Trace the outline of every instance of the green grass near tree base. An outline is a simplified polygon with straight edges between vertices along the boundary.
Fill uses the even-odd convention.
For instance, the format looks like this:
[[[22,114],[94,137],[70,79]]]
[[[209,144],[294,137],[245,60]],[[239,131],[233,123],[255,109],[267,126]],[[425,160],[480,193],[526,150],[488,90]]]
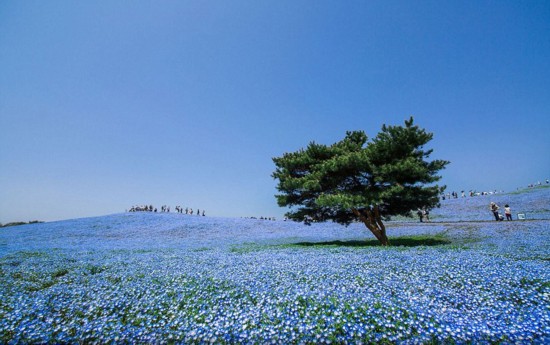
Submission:
[[[443,235],[437,234],[435,235],[428,235],[406,236],[389,238],[391,246],[416,247],[421,246],[436,246],[452,244],[452,241]],[[359,240],[341,241],[341,240],[321,242],[300,242],[293,245],[298,246],[331,246],[354,247],[377,247],[381,246],[380,242],[375,239],[371,240]]]

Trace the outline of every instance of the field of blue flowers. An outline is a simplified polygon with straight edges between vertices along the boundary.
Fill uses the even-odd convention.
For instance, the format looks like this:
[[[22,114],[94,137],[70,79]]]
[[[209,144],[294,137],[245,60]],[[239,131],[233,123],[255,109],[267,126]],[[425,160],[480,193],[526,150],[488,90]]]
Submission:
[[[0,343],[18,344],[35,343],[160,343],[401,343],[405,344],[470,343],[550,343],[550,220],[549,213],[550,187],[530,191],[445,201],[439,210],[433,212],[434,222],[421,224],[414,220],[389,222],[388,234],[395,245],[389,248],[378,247],[364,225],[356,224],[346,227],[330,223],[307,225],[292,222],[190,216],[178,214],[128,213],[0,229]],[[526,221],[494,222],[488,207],[493,198],[499,203],[509,203],[515,212],[525,212],[529,217]]]
[[[550,185],[542,185],[544,186],[534,188],[521,190],[509,193],[499,193],[491,195],[478,196],[445,200],[441,201],[442,207],[433,211],[434,220],[443,221],[447,220],[452,221],[477,220],[493,220],[492,214],[488,211],[490,202],[496,202],[500,207],[500,212],[504,215],[504,205],[509,204],[513,214],[513,218],[516,219],[518,213],[524,213],[527,219],[536,220],[545,219],[550,220]]]

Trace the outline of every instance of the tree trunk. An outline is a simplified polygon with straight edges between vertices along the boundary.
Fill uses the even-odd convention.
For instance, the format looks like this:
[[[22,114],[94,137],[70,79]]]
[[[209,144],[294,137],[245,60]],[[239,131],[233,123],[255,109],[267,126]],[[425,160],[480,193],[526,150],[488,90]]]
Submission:
[[[380,216],[378,206],[375,206],[373,210],[365,210],[366,215],[357,209],[353,208],[352,211],[365,225],[373,234],[380,242],[382,246],[389,246],[390,244],[386,234],[386,230]]]

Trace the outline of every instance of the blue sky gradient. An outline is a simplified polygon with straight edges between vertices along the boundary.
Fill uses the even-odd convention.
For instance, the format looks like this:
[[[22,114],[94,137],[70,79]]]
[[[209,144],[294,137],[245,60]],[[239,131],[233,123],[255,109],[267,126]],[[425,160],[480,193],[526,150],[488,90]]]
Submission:
[[[330,144],[343,138],[347,130],[363,130],[372,138],[384,124],[400,124],[412,114],[418,124],[434,134],[432,157],[452,161],[442,174],[448,190],[512,190],[550,177],[550,1],[144,1],[136,2],[114,1],[5,1],[0,3],[0,222],[63,219],[121,212],[135,204],[171,205],[204,209],[210,216],[282,216],[286,210],[276,206],[273,157],[304,147],[311,141]]]

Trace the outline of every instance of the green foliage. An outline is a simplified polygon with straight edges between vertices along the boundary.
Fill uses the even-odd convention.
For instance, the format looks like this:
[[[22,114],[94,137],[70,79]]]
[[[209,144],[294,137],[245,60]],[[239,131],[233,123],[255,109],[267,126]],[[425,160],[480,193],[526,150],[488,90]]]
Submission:
[[[7,227],[17,226],[31,224],[43,223],[43,221],[34,220],[32,221],[27,222],[29,223],[23,222],[12,222],[5,224],[0,223],[0,228]]]
[[[430,235],[426,235],[404,236],[392,238],[392,246],[399,247],[399,246],[406,247],[417,247],[440,246],[445,245],[447,246],[452,244],[452,240],[441,233],[440,234]],[[295,246],[316,247],[321,248],[328,246],[343,247],[352,247],[359,248],[380,246],[379,242],[375,240],[350,240],[346,241],[336,240],[335,241],[315,242],[301,242],[290,245],[290,247]]]
[[[24,222],[11,222],[9,223],[8,223],[4,225],[1,225],[0,223],[0,227],[7,227],[18,226],[28,224]]]
[[[290,218],[296,220],[312,219],[318,221],[334,220],[339,223],[348,224],[359,219],[352,209],[366,210],[376,206],[381,216],[387,218],[393,215],[409,216],[412,209],[425,208],[429,209],[439,206],[439,194],[444,188],[435,184],[440,178],[437,173],[450,162],[442,160],[427,161],[432,151],[422,148],[432,139],[433,135],[414,125],[412,116],[403,126],[383,126],[381,131],[371,142],[363,131],[348,131],[344,139],[329,146],[312,142],[304,149],[273,158],[276,168],[272,176],[279,181],[277,188],[280,193],[276,196],[279,206],[292,208],[286,215]]]

